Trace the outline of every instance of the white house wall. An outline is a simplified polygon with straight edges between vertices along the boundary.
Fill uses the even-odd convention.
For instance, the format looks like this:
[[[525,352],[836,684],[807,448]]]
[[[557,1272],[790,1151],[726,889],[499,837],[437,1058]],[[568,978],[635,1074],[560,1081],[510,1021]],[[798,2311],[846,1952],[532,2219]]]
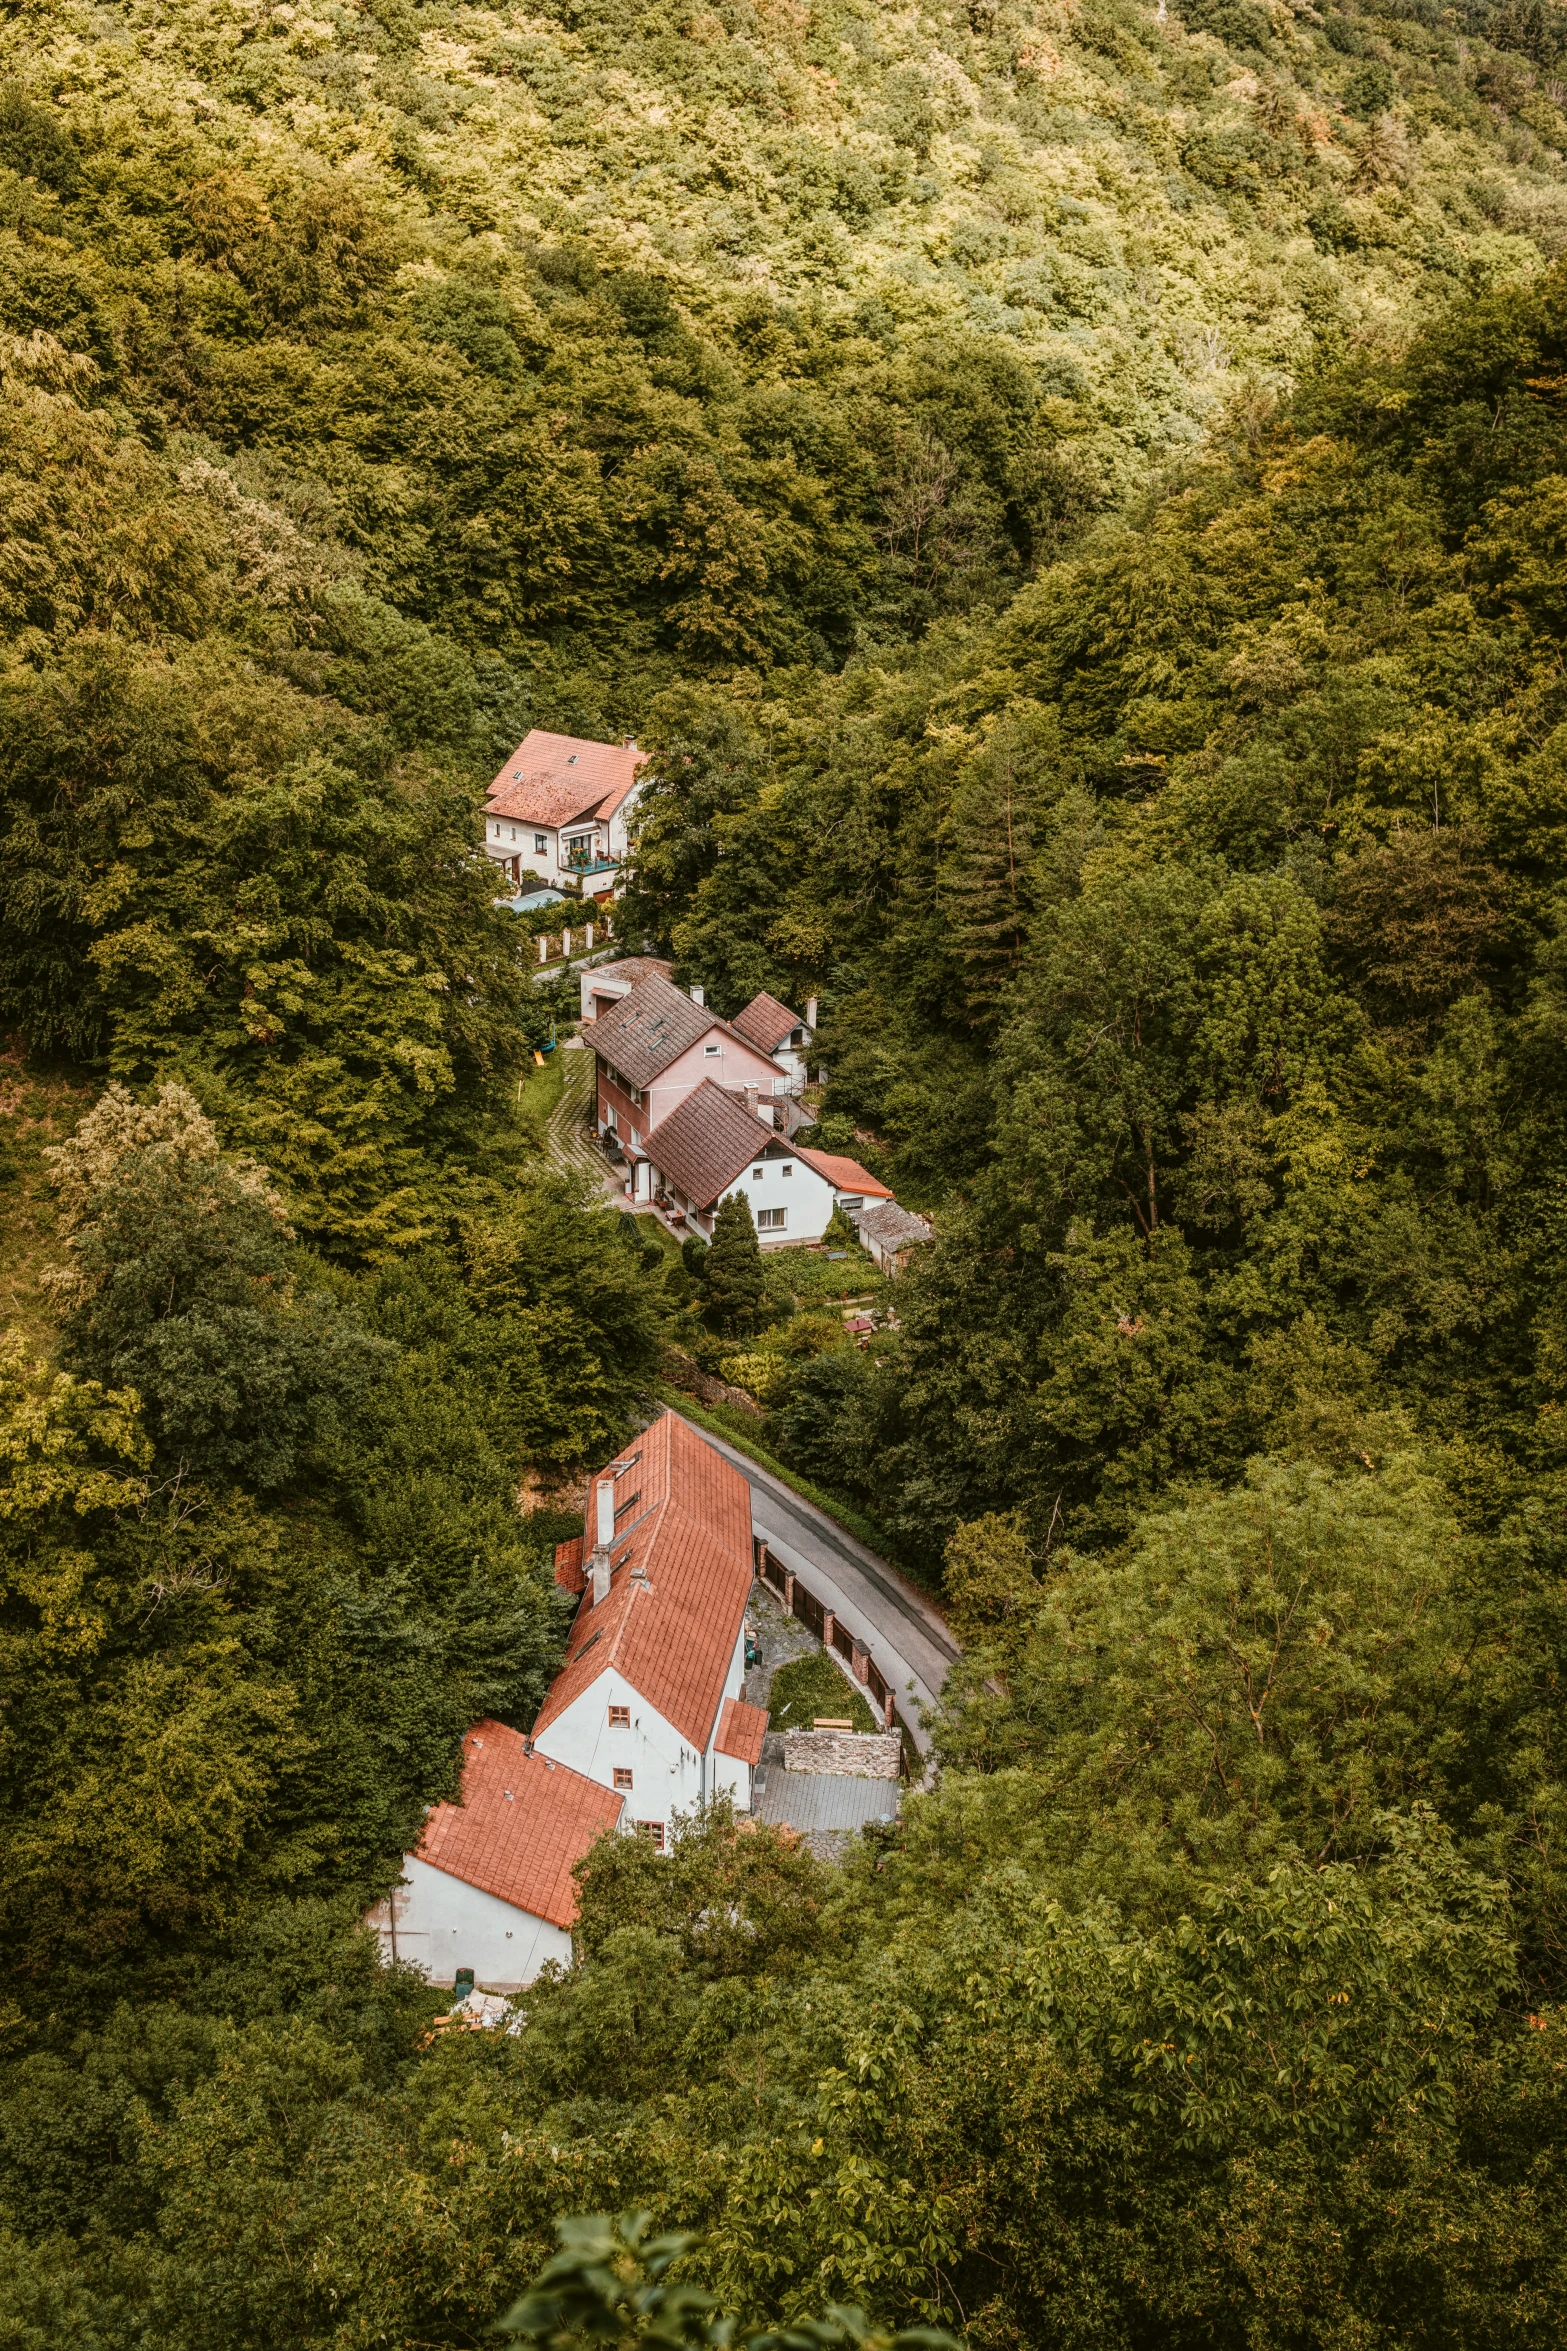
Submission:
[[[744,1809],[750,1802],[750,1769],[733,1758],[716,1756],[711,1745],[724,1698],[742,1696],[744,1683],[744,1629],[742,1625],[709,1730],[707,1754],[692,1746],[625,1678],[609,1668],[534,1740],[537,1751],[613,1791],[615,1767],[631,1770],[632,1785],[624,1790],[626,1826],[634,1829],[640,1822],[660,1822],[667,1829],[675,1812],[691,1813],[722,1784]],[[630,1728],[611,1728],[610,1706],[629,1709]]]
[[[518,857],[524,870],[535,872],[547,886],[575,885],[578,870],[566,861],[564,837],[560,827],[507,816],[486,816],[484,847],[488,856],[504,864]],[[592,826],[595,856],[609,856],[623,865],[628,849],[628,820],[639,793],[635,785],[607,821],[600,820]],[[565,828],[574,835],[591,829],[585,825]],[[599,887],[603,885],[603,877],[595,877]]]
[[[472,1968],[478,1988],[511,1993],[532,1981],[549,1959],[571,1964],[572,1944],[570,1933],[411,1855],[404,1860],[404,1882],[392,1896],[394,1925],[387,1921],[385,1904],[372,1914],[385,1955],[416,1965],[434,1985],[452,1985],[459,1969]]]
[[[835,1200],[834,1188],[802,1159],[757,1159],[728,1189],[724,1197],[744,1195],[749,1201],[763,1247],[820,1239],[832,1216]],[[782,1231],[762,1231],[757,1211],[784,1208],[788,1220]],[[763,1171],[759,1179],[754,1172],[759,1165]],[[782,1171],[785,1166],[793,1170],[787,1177]]]

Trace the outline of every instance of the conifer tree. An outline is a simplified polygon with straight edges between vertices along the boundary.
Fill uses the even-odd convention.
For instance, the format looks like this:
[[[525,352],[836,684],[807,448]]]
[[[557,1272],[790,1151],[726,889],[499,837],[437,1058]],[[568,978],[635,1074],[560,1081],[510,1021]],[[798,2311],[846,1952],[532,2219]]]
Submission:
[[[722,1329],[732,1333],[752,1326],[764,1294],[761,1252],[748,1200],[743,1193],[730,1193],[720,1203],[705,1267],[705,1280],[709,1310]]]

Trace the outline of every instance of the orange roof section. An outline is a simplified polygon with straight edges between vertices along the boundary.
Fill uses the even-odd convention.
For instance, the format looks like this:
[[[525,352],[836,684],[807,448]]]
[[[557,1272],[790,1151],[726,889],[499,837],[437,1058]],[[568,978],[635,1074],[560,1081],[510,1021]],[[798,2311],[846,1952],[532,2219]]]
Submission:
[[[761,1761],[763,1740],[769,1727],[768,1710],[731,1698],[725,1700],[721,1712],[715,1745],[718,1752],[743,1761],[754,1769]]]
[[[750,1489],[745,1478],[672,1411],[653,1423],[627,1452],[598,1474],[616,1479],[618,1513],[628,1516],[624,1536],[612,1547],[610,1591],[597,1606],[586,1595],[572,1624],[567,1657],[533,1726],[536,1739],[608,1670],[622,1677],[699,1753],[708,1749],[743,1623],[753,1575]],[[589,1511],[593,1508],[597,1479],[589,1483]]]
[[[486,813],[557,828],[577,818],[603,820],[612,815],[631,790],[647,757],[634,742],[612,745],[532,729],[491,783]]]
[[[577,1536],[557,1545],[554,1557],[554,1581],[567,1592],[580,1593],[585,1587],[586,1576],[583,1566],[584,1536]]]
[[[465,1735],[461,1802],[436,1805],[428,1816],[416,1859],[563,1929],[570,1929],[578,1912],[572,1868],[599,1836],[619,1823],[624,1799],[561,1764],[528,1752],[519,1732],[487,1718]]]
[[[795,1145],[796,1154],[811,1166],[838,1190],[862,1196],[890,1200],[894,1198],[891,1189],[853,1159]]]

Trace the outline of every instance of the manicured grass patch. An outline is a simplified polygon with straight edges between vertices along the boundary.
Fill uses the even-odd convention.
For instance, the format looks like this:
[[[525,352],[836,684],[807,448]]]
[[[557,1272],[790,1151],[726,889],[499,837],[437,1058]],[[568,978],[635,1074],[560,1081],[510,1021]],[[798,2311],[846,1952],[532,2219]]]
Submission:
[[[517,1094],[518,1117],[541,1134],[560,1098],[566,1074],[564,1053],[558,1047],[553,1053],[546,1055],[542,1069],[531,1064]]]
[[[810,1729],[817,1717],[851,1721],[855,1731],[872,1732],[879,1727],[866,1700],[824,1652],[818,1649],[781,1667],[773,1677],[769,1702],[769,1723],[772,1730]]]

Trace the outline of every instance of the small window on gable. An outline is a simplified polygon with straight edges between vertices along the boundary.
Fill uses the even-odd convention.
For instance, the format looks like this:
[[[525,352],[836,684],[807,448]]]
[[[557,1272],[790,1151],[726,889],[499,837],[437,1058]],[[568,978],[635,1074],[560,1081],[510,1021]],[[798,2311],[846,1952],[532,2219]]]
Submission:
[[[608,1709],[609,1728],[630,1729],[630,1709],[628,1705],[619,1705],[611,1704]]]
[[[720,1046],[716,1043],[710,1043],[705,1046],[704,1051],[706,1057],[718,1057],[720,1050]]]
[[[780,1172],[783,1178],[787,1178],[792,1176],[792,1163],[783,1163]]]
[[[613,1770],[613,1785],[616,1790],[630,1790],[633,1785],[633,1773],[631,1767],[615,1766]]]
[[[763,1166],[758,1165],[753,1167],[752,1172],[752,1181],[759,1181],[763,1178],[764,1172]]]

